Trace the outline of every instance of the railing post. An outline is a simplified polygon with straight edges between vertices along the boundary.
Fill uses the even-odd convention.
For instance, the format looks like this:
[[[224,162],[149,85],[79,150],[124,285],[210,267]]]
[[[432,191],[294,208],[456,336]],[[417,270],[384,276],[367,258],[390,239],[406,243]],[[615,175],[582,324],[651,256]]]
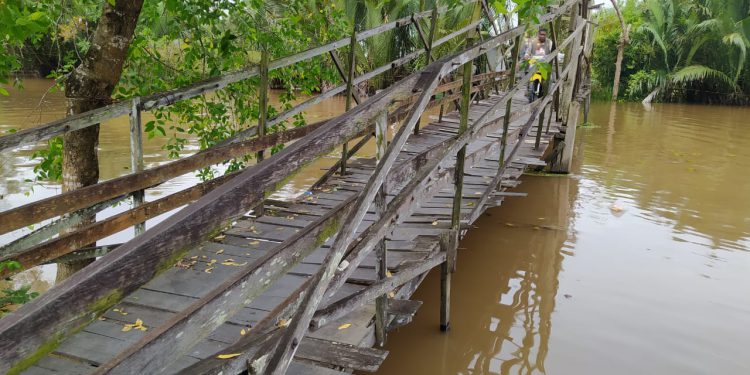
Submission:
[[[562,156],[559,164],[555,166],[553,172],[569,173],[572,162],[576,130],[580,109],[580,102],[573,100],[569,106],[565,136],[565,146],[562,151]]]
[[[565,57],[565,67],[569,64],[576,64],[569,74],[565,78],[566,82],[562,85],[560,102],[558,107],[559,117],[564,123],[568,117],[568,111],[575,89],[578,72],[579,53],[581,46],[581,41],[582,33],[578,33],[569,47]],[[571,9],[571,14],[570,29],[574,33],[580,21],[580,17],[578,11],[578,6],[574,5]]]
[[[559,19],[550,22],[550,32],[553,45],[554,48],[553,51],[558,51],[557,34],[557,26],[559,23]],[[556,112],[556,116],[558,121],[560,121],[559,113],[560,113],[559,107],[559,103],[560,89],[558,85],[558,89],[553,93],[554,96],[552,101],[553,105],[549,113]],[[555,69],[555,81],[560,79],[559,57],[560,56],[556,55],[553,62]]]
[[[356,64],[355,63],[356,33],[356,25],[355,25],[352,32],[350,40],[350,45],[348,65],[348,74],[346,92],[346,101],[345,110],[349,111],[351,108],[353,85]],[[342,176],[346,174],[346,165],[348,157],[348,142],[344,142],[342,146],[342,153],[340,167],[340,173]]]
[[[450,296],[451,274],[450,267],[446,261],[441,263],[440,272],[440,291],[441,295],[440,306],[440,330],[444,332],[449,330],[450,316]],[[450,239],[454,234],[450,232],[441,237],[440,246],[440,250],[450,254],[454,245]]]
[[[130,137],[131,159],[131,172],[136,173],[144,170],[142,129],[141,118],[141,105],[140,96],[132,99],[132,107],[130,115]],[[143,204],[145,196],[144,189],[132,192],[134,208]],[[134,231],[136,236],[145,231],[145,221],[134,225]]]
[[[438,14],[438,7],[436,3],[432,11],[431,16],[431,24],[428,36],[426,42],[423,38],[423,43],[425,44],[426,58],[426,64],[429,65],[432,60],[432,50],[435,32],[437,23]],[[414,23],[420,37],[423,37],[420,25],[419,26],[418,20],[414,20]],[[414,135],[419,134],[419,131],[421,123],[421,116],[420,119],[415,126],[414,131]],[[441,116],[440,120],[442,120],[442,104],[441,107]]]
[[[545,117],[545,114],[547,107],[546,105],[542,110],[540,114],[538,119],[538,123],[535,140],[535,145],[533,149],[538,150],[540,145],[541,139],[542,130]]]
[[[505,156],[507,144],[507,134],[509,129],[509,125],[512,106],[513,94],[508,99],[506,106],[505,116],[503,120],[503,131],[501,141],[501,148],[499,161],[501,171],[505,166]],[[518,62],[518,58],[520,50],[521,37],[519,34],[515,40],[511,56],[512,56],[509,78],[508,90],[511,90],[515,84],[516,76],[516,71]]]
[[[261,52],[261,57],[259,71],[260,80],[259,85],[259,111],[257,132],[258,137],[262,137],[266,134],[267,112],[268,104],[269,76],[269,54],[267,49],[264,45]],[[262,201],[254,210],[256,218],[264,215],[264,204]],[[264,150],[259,150],[256,155],[256,161],[259,163],[264,160]]]
[[[450,290],[450,273],[455,272],[456,262],[456,254],[461,225],[461,213],[464,167],[466,151],[466,145],[463,145],[456,155],[456,164],[454,172],[454,196],[452,210],[450,235],[447,246],[444,250],[447,251],[446,261],[441,267],[441,318],[440,327],[443,332],[449,330]],[[459,136],[467,130],[468,126],[469,108],[471,100],[471,96],[473,65],[473,60],[468,60],[463,67],[463,78],[459,128],[458,133]],[[466,41],[467,45],[472,45],[472,39],[467,37]]]
[[[377,344],[382,347],[386,343],[387,333],[386,329],[388,321],[387,311],[388,303],[388,294],[380,295],[376,300],[375,335]],[[376,158],[376,163],[380,163],[385,154],[388,140],[387,139],[388,115],[387,110],[382,110],[375,120]],[[387,264],[387,251],[386,240],[384,236],[375,248],[375,252],[377,260],[376,264],[376,268],[378,279],[382,280],[388,277]],[[375,198],[374,205],[375,213],[379,216],[384,214],[386,210],[386,182],[384,181]]]

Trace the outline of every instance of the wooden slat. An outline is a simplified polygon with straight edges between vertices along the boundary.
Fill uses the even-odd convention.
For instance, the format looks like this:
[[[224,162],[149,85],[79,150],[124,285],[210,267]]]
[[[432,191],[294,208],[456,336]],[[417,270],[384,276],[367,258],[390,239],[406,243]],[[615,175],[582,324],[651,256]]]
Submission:
[[[359,371],[375,372],[387,357],[388,351],[356,346],[337,342],[312,338],[307,338],[301,341],[300,347],[297,352],[296,357],[334,367],[339,367]]]

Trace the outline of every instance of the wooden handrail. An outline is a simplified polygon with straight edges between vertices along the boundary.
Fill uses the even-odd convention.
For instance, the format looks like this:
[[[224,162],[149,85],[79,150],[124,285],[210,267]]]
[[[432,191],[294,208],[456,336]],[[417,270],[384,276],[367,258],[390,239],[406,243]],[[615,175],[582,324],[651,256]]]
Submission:
[[[57,120],[28,129],[0,137],[0,151],[45,140],[55,136],[97,124],[130,113],[134,100],[140,100],[142,110],[150,110],[165,106],[224,88],[230,84],[258,76],[258,66],[251,66],[240,70],[213,77],[182,87],[141,97],[130,98],[96,109]],[[330,51],[349,45],[350,38],[343,38],[330,43],[269,62],[269,70],[274,70],[286,67],[302,61],[326,54]],[[362,41],[368,38],[412,23],[431,16],[431,11],[423,11],[402,18],[358,33],[356,40]],[[478,0],[468,0],[465,5],[472,4]],[[443,13],[449,8],[441,7],[439,12]]]
[[[122,245],[72,277],[0,321],[0,336],[8,339],[0,340],[0,354],[5,360],[0,365],[0,372],[6,371],[12,366],[37,357],[52,349],[65,337],[89,322],[124,296],[146,283],[194,244],[203,240],[227,223],[261,202],[266,192],[275,190],[290,174],[367,128],[382,111],[419,96],[408,116],[364,190],[356,199],[349,214],[343,216],[343,225],[323,265],[324,271],[311,278],[304,290],[278,309],[296,315],[289,326],[273,331],[282,341],[267,341],[281,349],[272,354],[267,362],[274,369],[283,369],[291,358],[289,344],[307,332],[309,322],[330,282],[333,274],[345,252],[373,197],[393,167],[396,156],[405,143],[406,138],[429,103],[440,79],[462,64],[466,63],[522,33],[524,28],[518,27],[431,64],[423,71],[410,75],[344,114],[324,123],[309,134],[255,167],[246,169],[233,178],[139,236]],[[497,117],[499,105],[494,105],[475,121],[475,126],[447,143],[443,155],[451,155]],[[147,336],[145,344],[179,327],[186,330],[193,340],[209,333],[201,331],[203,322],[214,319],[203,314],[187,314],[180,319],[189,319],[190,324],[173,325]],[[242,353],[239,357],[218,361],[213,355],[202,362],[201,366],[217,370],[226,366],[245,366],[254,353]],[[564,5],[539,19],[544,20],[552,19],[579,0],[570,0]],[[160,368],[173,357],[160,360],[151,367],[127,368],[137,372]],[[219,296],[232,285],[224,285],[212,291],[209,296]],[[506,101],[526,83],[521,80],[506,96]],[[269,269],[259,265],[251,274],[262,274]],[[124,359],[113,366],[121,366],[130,362]],[[421,181],[411,180],[415,190]],[[204,304],[211,301],[201,299],[195,303]],[[387,212],[380,217],[385,223]],[[251,338],[240,338],[240,344]],[[255,353],[267,356],[268,352]]]
[[[92,205],[113,197],[155,186],[170,179],[186,173],[298,138],[312,131],[314,127],[305,131],[298,128],[268,136],[258,141],[256,147],[247,147],[247,140],[257,135],[257,128],[254,127],[238,133],[210,149],[204,150],[189,157],[156,167],[57,195],[8,210],[0,212],[0,235],[29,225]],[[130,111],[122,112],[125,107],[129,107],[132,102],[127,102],[128,106],[124,106],[119,103],[27,130],[36,130],[48,137],[56,135],[48,126],[74,130],[95,124],[91,118],[101,121],[113,117],[107,117],[109,113],[116,113],[118,117]],[[143,99],[142,109],[151,109],[211,91],[210,87],[220,88],[220,82],[208,81],[189,87],[151,96]],[[267,127],[271,127],[288,119],[315,104],[343,92],[345,85],[340,85],[281,113],[268,121]],[[354,84],[358,84],[374,77],[388,70],[405,64],[423,54],[425,50],[420,49],[355,78]],[[431,12],[421,12],[414,15],[385,24],[358,34],[358,41],[377,34],[374,30],[381,32],[387,31],[399,26],[405,26],[416,20],[427,17]],[[304,60],[303,53],[270,62],[269,68],[277,69]],[[0,150],[4,148],[3,140],[9,137],[17,137],[28,140],[32,136],[23,132],[20,132],[0,138]],[[313,57],[339,47],[337,43],[343,43],[344,39],[313,50],[323,49]],[[238,81],[242,71],[233,73],[223,77],[233,82]],[[443,38],[435,47],[451,39]],[[241,144],[246,146],[229,147],[229,144]],[[87,113],[95,117],[85,117]],[[453,33],[453,37],[461,34]],[[292,134],[288,138],[284,134]],[[275,136],[278,140],[273,144]]]

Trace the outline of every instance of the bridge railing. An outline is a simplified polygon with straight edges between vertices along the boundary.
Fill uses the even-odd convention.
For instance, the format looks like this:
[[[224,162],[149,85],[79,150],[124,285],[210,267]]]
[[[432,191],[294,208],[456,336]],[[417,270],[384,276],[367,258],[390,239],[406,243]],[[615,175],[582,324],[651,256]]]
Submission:
[[[547,96],[513,113],[510,106],[514,93],[524,89],[533,69],[515,84],[515,62],[502,98],[468,128],[468,111],[472,93],[471,64],[477,58],[515,38],[513,62],[518,61],[518,48],[526,26],[519,26],[475,45],[472,41],[463,52],[437,60],[421,72],[412,74],[340,116],[319,125],[290,146],[253,167],[240,172],[167,219],[123,245],[0,322],[0,356],[8,362],[0,370],[31,363],[121,299],[170,266],[187,251],[257,205],[295,171],[351,139],[375,128],[376,143],[385,144],[387,125],[394,116],[404,121],[387,149],[379,149],[376,170],[361,193],[344,202],[217,287],[99,369],[99,372],[155,373],[167,367],[246,304],[250,302],[335,233],[335,240],[320,270],[267,317],[227,350],[240,355],[228,359],[211,356],[186,370],[192,373],[234,373],[248,369],[260,373],[281,373],[286,369],[303,335],[376,298],[380,310],[386,300],[385,294],[440,264],[445,286],[455,263],[456,242],[464,224],[480,213],[481,203],[467,215],[461,215],[463,162],[489,156],[491,144],[467,154],[466,144],[503,128],[499,171],[480,199],[484,203],[501,180],[511,160],[534,125],[541,131],[545,109],[550,108],[549,120],[569,104],[576,90],[582,46],[589,25],[581,18],[586,16],[586,0],[570,0],[540,18],[541,23],[551,22],[570,10],[572,31],[544,61],[552,61],[564,48],[567,58]],[[448,234],[430,258],[387,277],[383,266],[378,269],[379,281],[350,297],[318,312],[319,302],[336,292],[367,254],[377,249],[378,264],[385,264],[384,237],[424,199],[449,185],[454,184],[454,206]],[[395,167],[395,160],[440,87],[441,80],[461,67],[464,71],[460,97],[461,121],[459,135],[426,151],[412,161]],[[356,239],[355,232],[373,201],[380,218]],[[442,323],[447,325],[449,298],[444,289],[441,309]],[[509,133],[509,122],[529,115],[523,126]],[[440,167],[443,161],[457,155],[456,168]],[[383,332],[387,317],[376,318],[376,331]],[[397,195],[386,205],[383,196],[387,187]],[[441,88],[457,88],[453,83]]]
[[[235,158],[254,153],[262,153],[265,149],[302,138],[322,126],[326,121],[269,134],[262,130],[283,122],[316,104],[344,92],[357,102],[361,100],[352,87],[390,70],[404,65],[425,54],[434,58],[434,49],[459,36],[476,30],[481,21],[477,20],[432,42],[435,22],[431,22],[430,40],[424,40],[424,46],[402,57],[352,79],[349,85],[349,72],[340,69],[343,84],[303,102],[254,127],[240,132],[216,146],[187,157],[148,169],[143,169],[141,138],[141,112],[165,106],[223,88],[232,83],[247,79],[309,59],[326,54],[340,67],[337,49],[351,45],[352,38],[346,38],[290,56],[271,61],[265,66],[256,66],[203,81],[190,86],[144,97],[138,97],[5,136],[0,137],[0,151],[30,144],[127,114],[131,120],[131,148],[133,173],[23,205],[0,213],[0,235],[52,219],[56,219],[7,244],[0,246],[0,260],[18,260],[25,269],[46,262],[98,255],[110,250],[112,246],[79,251],[89,244],[133,226],[141,226],[147,220],[192,202],[232,178],[236,173],[204,182],[152,202],[143,202],[143,191],[179,176]],[[418,13],[354,34],[353,40],[357,43],[400,27],[414,26],[422,36],[420,19],[434,19],[447,12],[448,8],[443,7]],[[131,196],[134,200],[134,208],[58,237],[63,231],[79,224],[85,218]],[[492,72],[476,78],[479,90],[497,85],[504,75]],[[447,84],[435,93],[447,93],[440,99],[436,98],[432,105],[443,104],[450,98],[457,98],[450,92],[456,88]],[[394,115],[404,115],[410,104],[406,100],[401,103],[403,108]],[[368,139],[371,131],[365,130],[351,137],[364,136]],[[259,93],[268,91],[267,85],[259,88]],[[5,270],[1,276],[7,276],[13,271]],[[465,2],[468,6],[477,0]],[[344,158],[352,153],[346,152]]]

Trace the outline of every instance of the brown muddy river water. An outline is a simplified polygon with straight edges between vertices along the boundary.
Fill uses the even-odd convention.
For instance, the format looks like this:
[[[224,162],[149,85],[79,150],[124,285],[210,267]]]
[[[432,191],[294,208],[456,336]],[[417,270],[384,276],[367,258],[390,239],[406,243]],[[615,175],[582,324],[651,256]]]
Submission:
[[[592,104],[591,119],[595,127],[579,128],[575,170],[569,177],[526,177],[517,190],[530,193],[526,198],[509,198],[502,207],[488,211],[462,241],[452,291],[451,330],[446,334],[439,332],[439,274],[432,272],[413,298],[424,302],[414,322],[388,337],[389,354],[379,374],[750,374],[750,166],[750,109],[678,105],[656,105],[648,112],[639,104],[619,104],[611,115],[609,104]]]
[[[425,302],[413,323],[388,336],[390,354],[379,374],[750,374],[750,166],[750,109],[660,104],[647,111],[639,104],[619,104],[612,112],[609,104],[592,104],[591,121],[595,126],[579,128],[575,167],[572,175],[549,177],[526,176],[518,191],[530,193],[526,198],[509,198],[504,205],[485,214],[462,242],[457,271],[453,278],[451,331],[442,334],[438,329],[439,275],[431,273],[413,298]],[[0,130],[22,128],[63,116],[64,102],[60,94],[48,94],[40,106],[40,98],[49,85],[49,80],[27,80],[25,90],[0,99]],[[32,148],[0,155],[0,211],[60,192],[58,186],[23,182],[33,176]],[[129,173],[127,118],[101,128],[102,179]],[[45,290],[54,278],[53,265],[21,274],[15,283],[33,283],[36,290]],[[198,180],[190,174],[148,191],[149,200],[182,189]],[[339,114],[343,107],[342,100],[331,100],[307,112],[309,122]],[[145,142],[146,164],[150,167],[167,161],[161,138]],[[310,171],[284,189],[286,194],[295,195],[315,180],[319,172]],[[127,230],[100,243],[122,242],[131,234]],[[107,216],[127,208],[117,206],[102,214]],[[6,234],[0,244],[11,240]]]

